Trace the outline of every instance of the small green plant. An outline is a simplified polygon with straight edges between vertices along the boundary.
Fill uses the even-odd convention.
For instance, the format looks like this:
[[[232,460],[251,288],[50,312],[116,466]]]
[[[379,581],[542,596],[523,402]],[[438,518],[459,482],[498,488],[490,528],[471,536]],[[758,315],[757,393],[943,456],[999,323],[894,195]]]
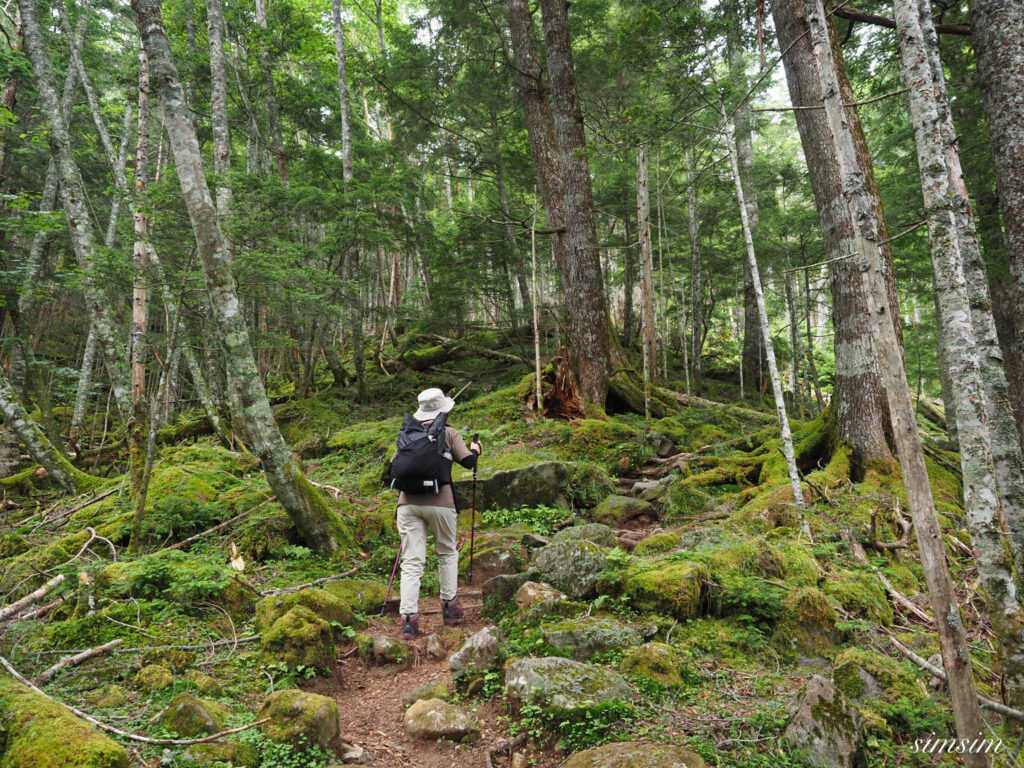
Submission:
[[[250,744],[258,749],[260,757],[259,768],[325,768],[334,763],[336,758],[329,752],[317,745],[305,746],[297,746],[286,744],[278,744],[271,741],[257,729],[253,729],[241,732],[237,738],[241,742]]]
[[[535,507],[524,507],[514,510],[501,508],[486,510],[482,515],[482,527],[501,528],[517,523],[525,523],[537,534],[546,536],[552,533],[555,525],[565,520],[570,514],[566,509],[554,508],[543,505],[539,505]]]
[[[560,748],[566,751],[574,751],[584,749],[617,739],[623,730],[637,719],[637,712],[632,706],[621,702],[605,702],[594,706],[573,709],[545,708],[535,704],[523,704],[519,711],[519,723],[510,723],[510,733],[514,735],[525,731],[534,739],[539,741],[545,736],[558,734]]]

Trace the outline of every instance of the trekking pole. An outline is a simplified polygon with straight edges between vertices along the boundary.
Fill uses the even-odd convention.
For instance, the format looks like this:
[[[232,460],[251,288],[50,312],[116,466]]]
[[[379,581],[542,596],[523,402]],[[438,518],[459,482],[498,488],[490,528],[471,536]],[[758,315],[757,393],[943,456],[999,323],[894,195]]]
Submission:
[[[473,471],[473,486],[471,520],[471,540],[470,559],[468,571],[468,584],[472,585],[473,579],[474,546],[475,542],[475,511],[477,500],[477,476],[478,464],[474,464]],[[476,444],[479,440],[478,434],[474,434],[472,442]]]
[[[395,561],[385,598],[382,604],[379,616],[383,617],[387,603],[388,602],[397,570],[402,551],[402,548],[400,544]]]

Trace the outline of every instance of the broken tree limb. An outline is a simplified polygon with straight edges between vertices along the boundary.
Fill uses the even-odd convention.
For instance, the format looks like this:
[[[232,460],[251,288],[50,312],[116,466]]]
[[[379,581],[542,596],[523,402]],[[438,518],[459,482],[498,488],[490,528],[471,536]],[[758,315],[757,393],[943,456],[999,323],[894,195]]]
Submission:
[[[224,640],[195,645],[163,645],[127,648],[118,648],[117,652],[122,654],[133,653],[143,653],[156,650],[208,650],[213,648],[259,641],[261,639],[259,635],[255,635],[234,639]],[[88,649],[80,649],[76,650],[52,650],[29,652],[25,655],[36,656],[63,655],[80,653]]]
[[[71,596],[71,592],[59,596],[51,602],[39,607],[17,615],[14,618],[10,619],[11,623],[32,620],[38,620],[44,617],[57,607],[68,600]]]
[[[47,694],[17,671],[5,657],[0,656],[0,665],[16,680],[43,697],[60,705],[78,717],[92,724],[101,730],[141,743],[161,745],[188,745],[208,742],[216,740],[228,735],[249,729],[269,721],[271,718],[264,718],[249,724],[200,738],[192,739],[166,739],[154,738],[128,732],[109,725],[74,707],[58,700]]]
[[[890,635],[889,640],[901,654],[916,665],[944,682],[948,682],[944,670],[932,664],[911,650]],[[1007,706],[978,695],[977,699],[980,706],[984,708],[1020,722],[1024,722],[1024,712]]]
[[[290,587],[273,589],[264,592],[264,596],[276,596],[294,593],[306,588],[320,584],[333,582],[342,580],[358,572],[360,566],[356,566],[344,573],[321,578],[302,584]]]
[[[897,590],[881,571],[870,563],[863,548],[852,532],[848,530],[842,530],[841,535],[847,542],[854,559],[870,568],[886,589],[896,606],[916,616],[929,625],[935,624],[933,618],[926,612]]]
[[[42,586],[33,592],[0,610],[0,622],[4,621],[16,614],[22,609],[39,601],[54,589],[62,584],[65,578],[64,574],[59,574],[48,581]]]
[[[68,667],[75,666],[94,657],[102,655],[122,644],[124,639],[118,638],[107,643],[63,659],[54,664],[39,675],[36,680],[39,685],[44,685],[50,682],[59,672]]]

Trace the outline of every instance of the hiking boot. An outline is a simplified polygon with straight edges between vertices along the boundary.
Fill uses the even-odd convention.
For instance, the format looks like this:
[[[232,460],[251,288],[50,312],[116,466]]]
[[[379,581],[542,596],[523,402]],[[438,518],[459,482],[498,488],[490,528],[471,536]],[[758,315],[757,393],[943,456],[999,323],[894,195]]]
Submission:
[[[464,611],[457,598],[447,601],[442,601],[443,625],[454,625],[460,622],[464,615]]]
[[[402,616],[401,631],[401,639],[406,640],[411,639],[418,635],[418,613],[406,614]]]

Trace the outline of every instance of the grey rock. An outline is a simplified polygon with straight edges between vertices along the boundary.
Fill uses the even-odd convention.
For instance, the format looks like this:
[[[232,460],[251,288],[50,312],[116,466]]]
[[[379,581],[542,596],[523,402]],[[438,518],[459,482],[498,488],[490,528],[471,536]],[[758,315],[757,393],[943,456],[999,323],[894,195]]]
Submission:
[[[641,645],[642,640],[640,634],[634,628],[620,624],[612,619],[589,617],[584,617],[543,626],[542,633],[544,640],[554,648],[570,654],[572,658],[579,660],[587,660],[599,653]]]
[[[863,723],[860,713],[851,705],[831,680],[815,674],[808,683],[792,715],[783,735],[793,749],[804,751],[818,765],[830,768],[866,768],[867,762],[862,743]]]
[[[521,702],[570,709],[593,706],[604,702],[615,701],[629,702],[632,698],[632,691],[624,679],[615,673],[603,668],[560,657],[522,658],[506,668],[505,685],[508,697]]]
[[[427,740],[445,738],[460,741],[472,734],[478,734],[480,730],[480,723],[471,713],[459,707],[437,699],[416,701],[406,712],[404,719],[405,727],[410,736]]]
[[[447,652],[440,638],[437,634],[432,634],[427,636],[425,643],[425,651],[428,657],[435,659],[443,658]]]
[[[519,588],[515,594],[515,603],[521,610],[526,609],[539,602],[547,600],[556,601],[561,601],[567,599],[566,595],[549,584],[527,581]]]
[[[599,545],[609,547],[614,547],[616,543],[614,532],[608,525],[597,523],[589,523],[561,529],[551,537],[550,544],[556,544],[571,541],[590,541]]]
[[[593,519],[598,523],[617,528],[639,525],[646,525],[657,521],[660,517],[656,509],[651,503],[638,498],[620,495],[611,495],[599,504],[592,512]]]
[[[500,646],[497,627],[488,626],[468,638],[463,644],[460,649],[453,654],[449,661],[449,667],[454,677],[459,678],[469,676],[475,676],[496,666],[500,659]]]
[[[442,683],[429,683],[421,686],[403,695],[403,703],[406,708],[421,700],[436,699],[447,701],[449,697],[449,692],[447,686]]]
[[[588,540],[569,540],[551,544],[537,551],[535,565],[542,579],[550,583],[572,597],[583,598],[595,595],[598,576],[608,565],[607,556],[608,549]]]

